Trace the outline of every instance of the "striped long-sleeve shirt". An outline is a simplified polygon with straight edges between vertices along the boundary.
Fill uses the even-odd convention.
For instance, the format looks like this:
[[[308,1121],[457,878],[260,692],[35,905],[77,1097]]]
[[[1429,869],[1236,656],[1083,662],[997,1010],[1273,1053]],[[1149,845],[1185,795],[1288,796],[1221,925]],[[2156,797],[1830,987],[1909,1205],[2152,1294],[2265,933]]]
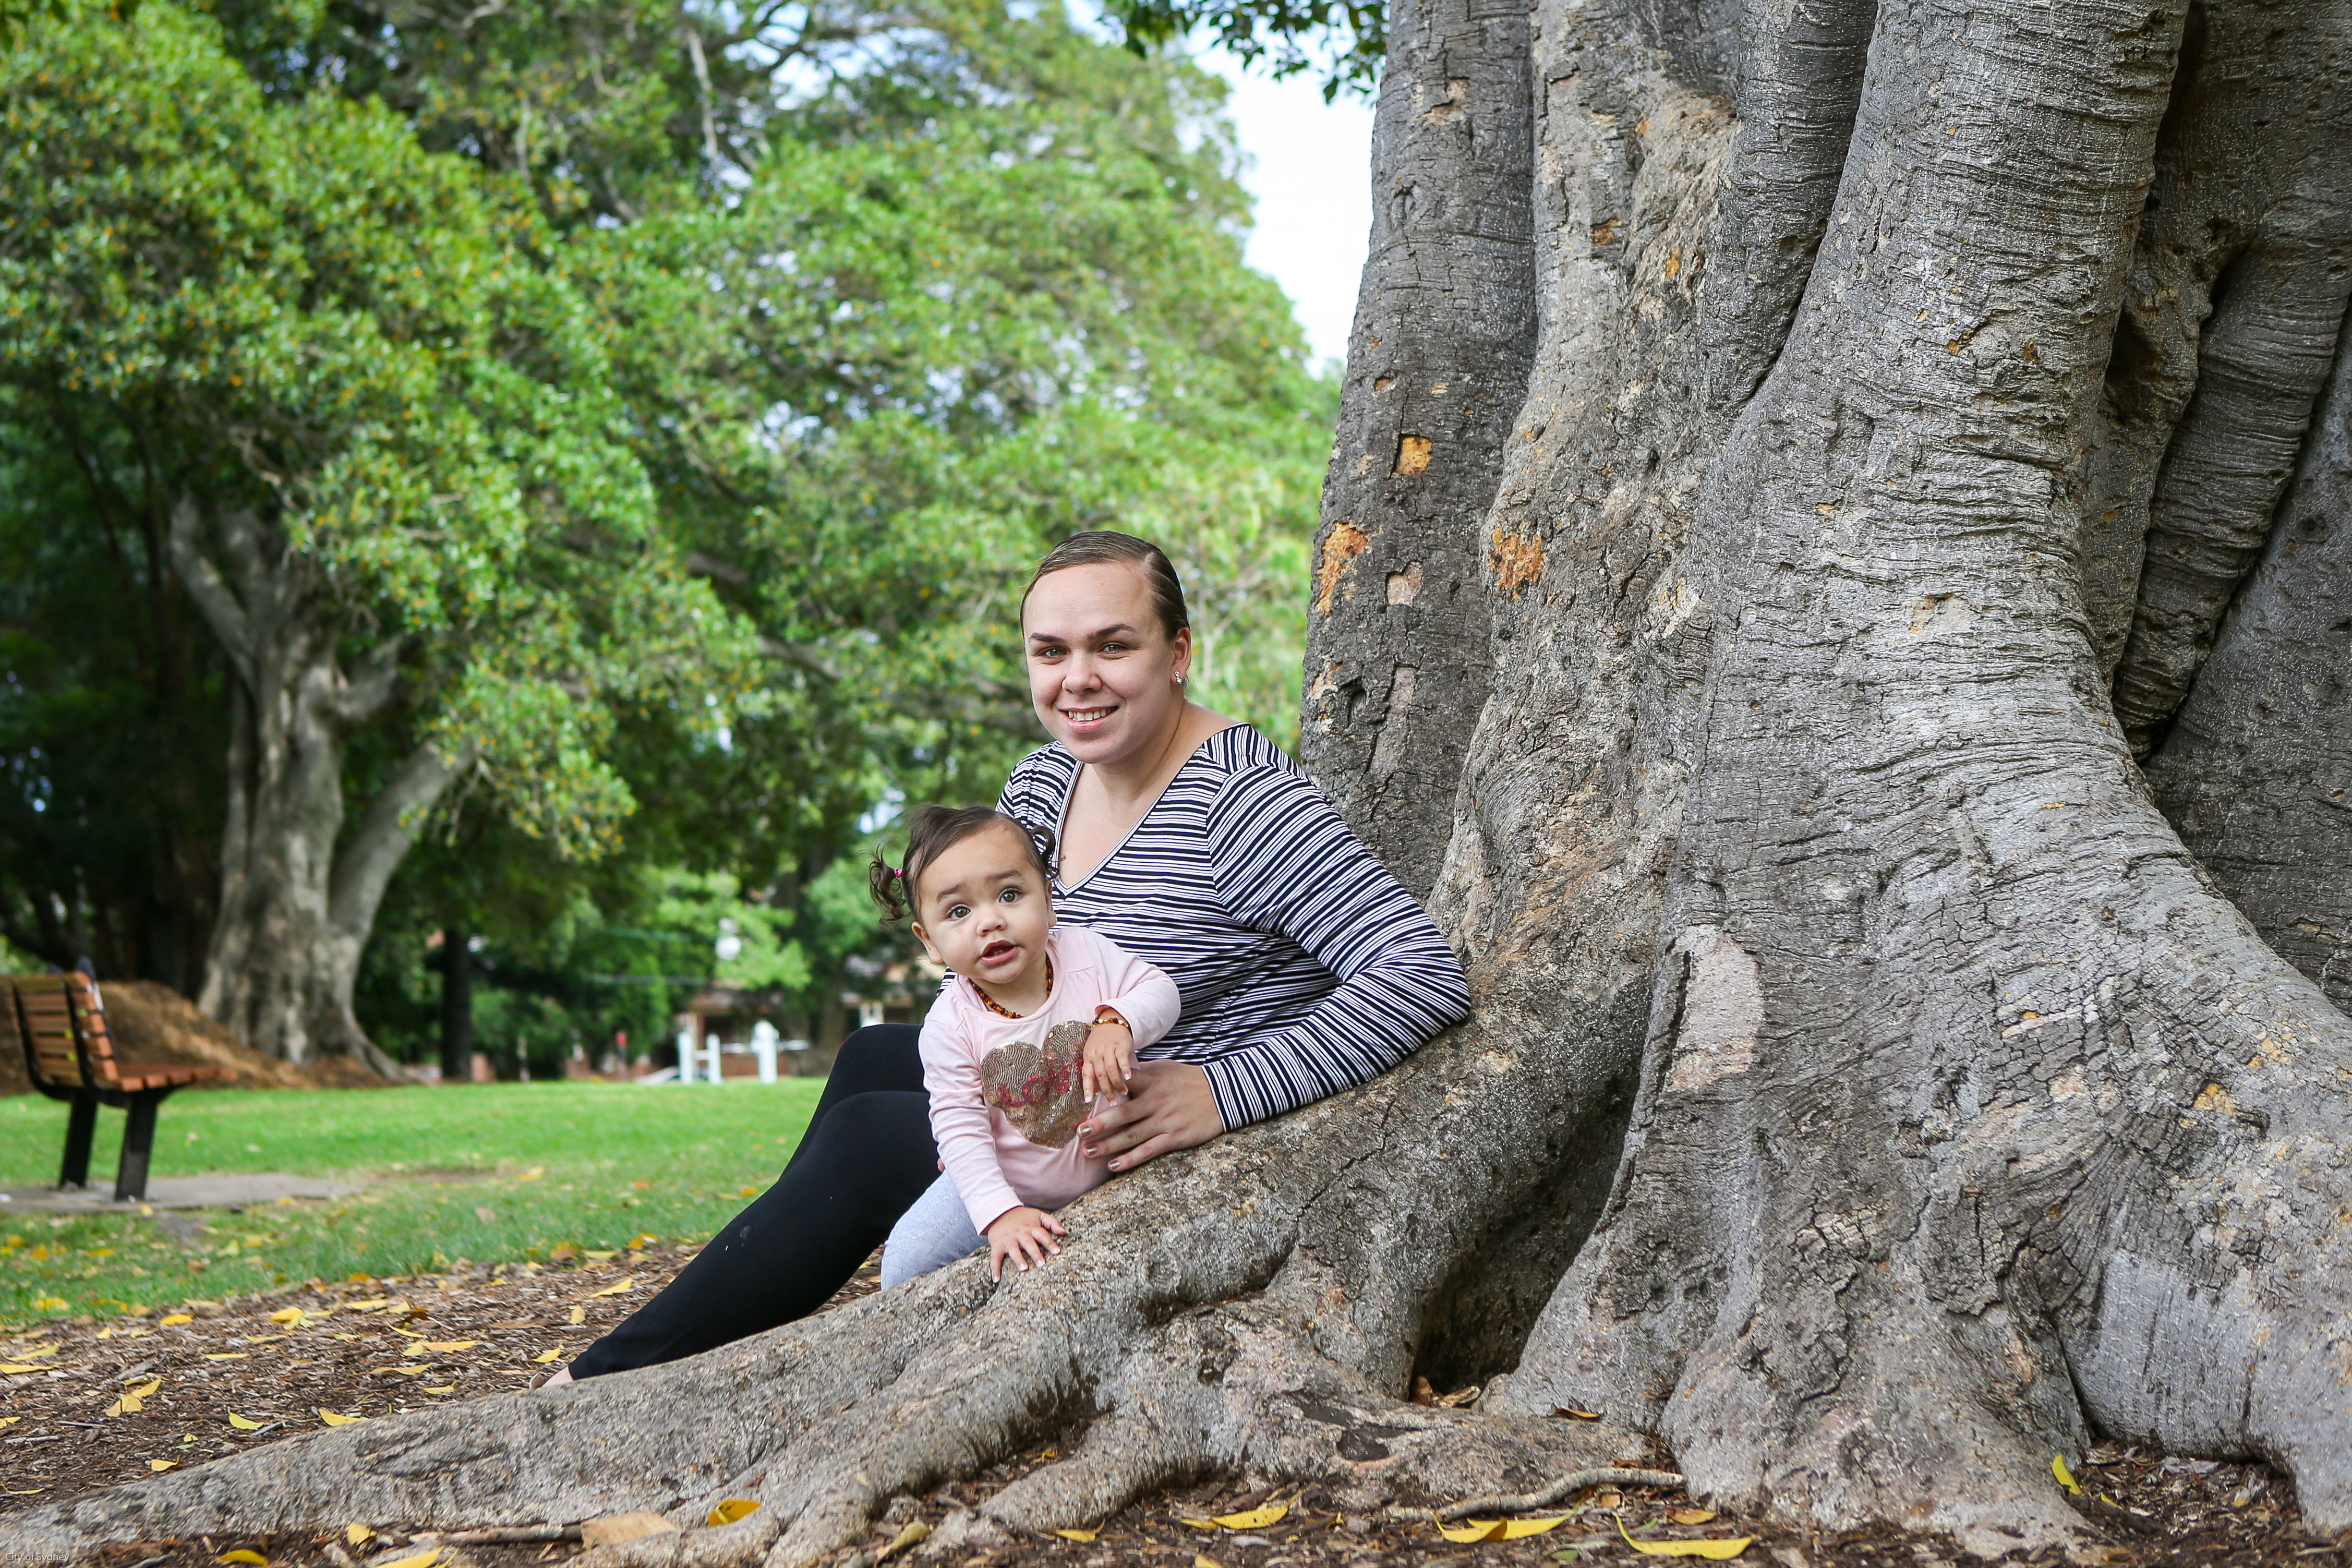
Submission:
[[[1361,845],[1318,788],[1281,750],[1246,725],[1234,725],[1202,743],[1129,837],[1091,873],[1072,884],[1057,875],[1053,893],[1058,920],[1090,928],[1161,969],[1177,984],[1183,1007],[1175,1028],[1139,1056],[1190,1061],[1203,1068],[1227,1130],[1290,1110],[1378,1075],[1470,1011],[1467,984],[1459,963],[1422,908]],[[1057,743],[1032,753],[1013,770],[999,807],[1023,822],[1060,831],[1081,764]]]

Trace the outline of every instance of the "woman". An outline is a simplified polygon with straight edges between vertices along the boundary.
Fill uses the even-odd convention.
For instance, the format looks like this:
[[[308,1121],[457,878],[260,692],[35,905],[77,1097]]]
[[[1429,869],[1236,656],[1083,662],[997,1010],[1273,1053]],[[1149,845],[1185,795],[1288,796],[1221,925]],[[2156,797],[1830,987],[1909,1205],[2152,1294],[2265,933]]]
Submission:
[[[999,804],[1010,815],[1056,832],[1054,899],[1059,920],[1090,927],[1166,971],[1183,994],[1180,1023],[1139,1061],[1129,1100],[1097,1110],[1079,1131],[1117,1173],[1367,1080],[1469,1012],[1461,966],[1422,910],[1363,847],[1309,780],[1264,736],[1186,700],[1192,644],[1180,583],[1165,554],[1146,542],[1107,531],[1075,535],[1044,557],[1024,599],[1022,619],[1034,707],[1054,742],[1017,765]],[[938,1174],[912,1025],[860,1028],[845,1042],[808,1131],[776,1184],[724,1227],[664,1292],[587,1351],[551,1384],[677,1359],[801,1318],[832,1297]]]

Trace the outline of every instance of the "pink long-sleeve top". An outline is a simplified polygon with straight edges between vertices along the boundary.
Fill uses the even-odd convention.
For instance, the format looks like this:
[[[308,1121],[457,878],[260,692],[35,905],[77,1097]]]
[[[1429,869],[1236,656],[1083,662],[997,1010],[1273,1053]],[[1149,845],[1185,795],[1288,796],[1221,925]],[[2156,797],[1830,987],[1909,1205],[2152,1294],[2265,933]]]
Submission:
[[[1044,1007],[1024,1018],[992,1013],[968,978],[951,977],[927,1016],[919,1041],[930,1120],[940,1157],[978,1231],[1020,1205],[1054,1210],[1103,1182],[1108,1173],[1106,1158],[1087,1159],[1076,1131],[1090,1109],[1081,1089],[1081,1048],[1099,1006],[1110,1006],[1128,1021],[1138,1048],[1154,1043],[1174,1026],[1181,1005],[1176,985],[1162,971],[1087,929],[1058,924],[1046,938],[1055,983]]]

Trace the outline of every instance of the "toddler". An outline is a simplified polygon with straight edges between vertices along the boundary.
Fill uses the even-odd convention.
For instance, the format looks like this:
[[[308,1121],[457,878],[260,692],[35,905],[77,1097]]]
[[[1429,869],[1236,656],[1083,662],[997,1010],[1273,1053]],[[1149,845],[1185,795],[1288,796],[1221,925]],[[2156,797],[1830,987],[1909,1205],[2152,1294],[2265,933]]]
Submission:
[[[886,1288],[962,1258],[987,1238],[992,1279],[1009,1258],[1024,1270],[1060,1250],[1053,1238],[1066,1233],[1051,1213],[1107,1179],[1107,1160],[1087,1158],[1076,1131],[1097,1096],[1123,1096],[1132,1079],[1134,1049],[1164,1037],[1179,1016],[1180,995],[1166,973],[1087,930],[1055,924],[1045,846],[1024,826],[992,809],[930,806],[914,815],[903,869],[875,860],[870,880],[876,899],[892,921],[912,912],[915,934],[950,976],[922,1026],[919,1047],[932,1128],[945,1173],[899,1220],[886,1243],[881,1280]]]

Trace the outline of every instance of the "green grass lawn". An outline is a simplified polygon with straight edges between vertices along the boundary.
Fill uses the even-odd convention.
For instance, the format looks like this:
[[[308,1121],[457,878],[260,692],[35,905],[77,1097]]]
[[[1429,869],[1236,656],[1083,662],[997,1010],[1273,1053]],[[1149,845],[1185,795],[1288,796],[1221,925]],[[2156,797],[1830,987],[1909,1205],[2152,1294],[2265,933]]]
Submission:
[[[206,1229],[184,1243],[136,1214],[69,1217],[0,1211],[0,1326],[59,1317],[170,1309],[191,1298],[212,1300],[311,1278],[409,1276],[455,1266],[551,1259],[562,1248],[609,1250],[645,1237],[699,1243],[772,1178],[801,1136],[823,1082],[794,1079],[775,1085],[640,1086],[562,1083],[370,1090],[221,1090],[181,1092],[161,1112],[152,1175],[273,1172],[344,1180],[367,1190],[357,1198],[194,1212]],[[0,1187],[55,1182],[68,1108],[36,1095],[0,1100]],[[110,1189],[124,1117],[102,1110],[90,1174]]]

